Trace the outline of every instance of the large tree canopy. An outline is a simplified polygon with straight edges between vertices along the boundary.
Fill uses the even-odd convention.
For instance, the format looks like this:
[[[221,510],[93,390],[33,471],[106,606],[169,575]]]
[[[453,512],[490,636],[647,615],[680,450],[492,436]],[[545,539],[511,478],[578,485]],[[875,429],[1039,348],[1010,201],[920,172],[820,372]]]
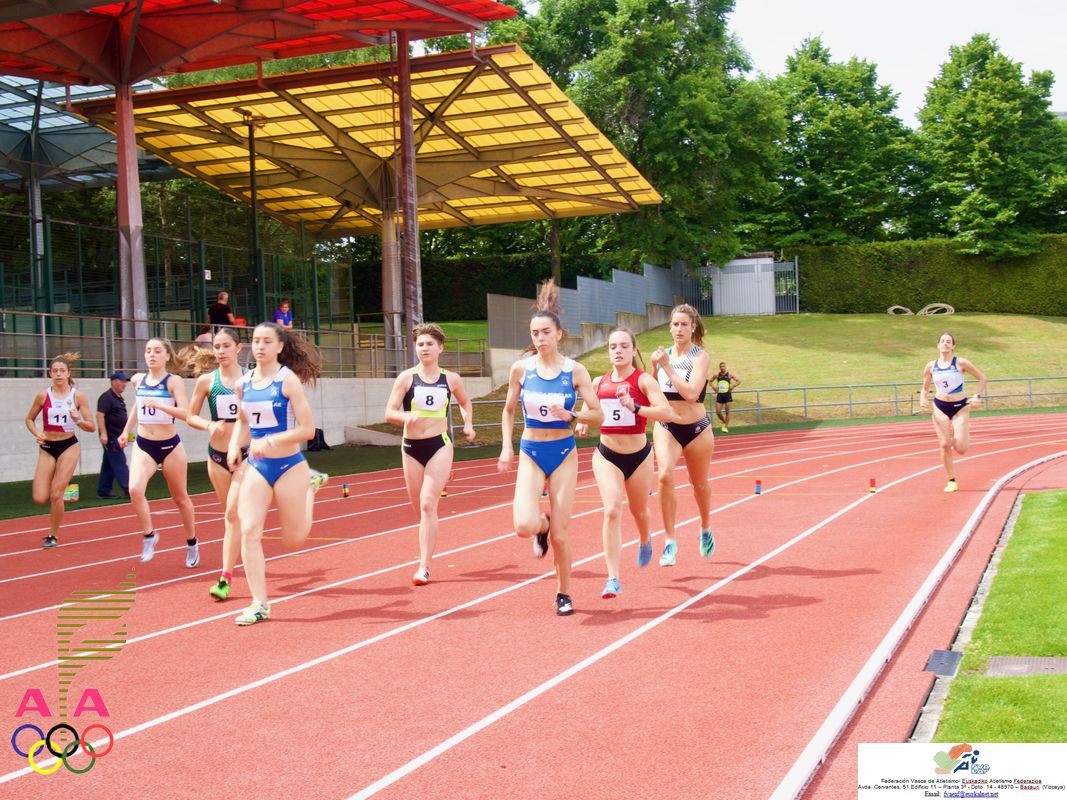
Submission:
[[[805,40],[787,60],[787,69],[770,83],[785,112],[786,128],[779,149],[779,192],[763,210],[762,226],[766,240],[778,245],[851,243],[882,240],[900,233],[909,175],[911,133],[895,114],[897,99],[890,87],[878,83],[876,66],[854,57],[846,63],[835,62],[819,38]]]
[[[1063,127],[1048,109],[1053,75],[1041,70],[1024,79],[1021,65],[1004,55],[991,37],[980,33],[964,45],[951,48],[950,56],[927,91],[925,106],[919,112],[923,158],[930,166],[930,187],[942,233],[954,237],[963,252],[996,259],[1031,254],[1040,248],[1038,233],[1065,230],[1064,208],[1067,195],[1067,143]]]

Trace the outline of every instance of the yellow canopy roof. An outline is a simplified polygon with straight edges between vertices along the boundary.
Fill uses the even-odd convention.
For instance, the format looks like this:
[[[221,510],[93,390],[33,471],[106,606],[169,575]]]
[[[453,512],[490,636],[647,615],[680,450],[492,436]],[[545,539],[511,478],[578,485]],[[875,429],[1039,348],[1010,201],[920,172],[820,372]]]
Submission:
[[[306,232],[325,236],[372,234],[381,230],[382,197],[394,194],[392,175],[399,171],[395,62],[351,66],[137,95],[134,100],[138,144],[185,172],[245,202],[251,201],[246,112],[257,119],[255,139],[258,200],[261,211],[295,226],[304,221]],[[411,61],[420,228],[435,228],[622,212],[662,201],[656,191],[518,45],[506,45],[423,57]],[[80,104],[77,109],[97,124],[114,129],[114,105],[105,101]]]

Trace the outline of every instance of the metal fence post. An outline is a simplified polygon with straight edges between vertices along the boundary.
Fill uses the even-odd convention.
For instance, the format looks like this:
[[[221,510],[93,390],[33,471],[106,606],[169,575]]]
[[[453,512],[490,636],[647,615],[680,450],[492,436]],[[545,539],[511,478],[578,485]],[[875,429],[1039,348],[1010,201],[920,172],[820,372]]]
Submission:
[[[760,392],[758,389],[756,392],[756,415],[757,413],[756,421],[757,425],[761,423],[761,405]]]
[[[806,419],[808,416],[808,405],[807,386],[803,390],[803,415]]]
[[[1028,379],[1028,395],[1029,407],[1032,408],[1034,407],[1033,400],[1033,394],[1032,379]]]
[[[317,261],[316,257],[312,255],[311,262],[311,282],[313,299],[312,304],[312,319],[315,332],[314,336],[316,345],[320,345],[320,332],[321,324],[319,304],[319,291]]]
[[[894,400],[895,416],[900,416],[899,401],[898,391],[898,387],[895,383],[893,387],[894,396]]]
[[[848,400],[849,418],[853,418],[853,396],[852,387],[851,384],[848,388]]]

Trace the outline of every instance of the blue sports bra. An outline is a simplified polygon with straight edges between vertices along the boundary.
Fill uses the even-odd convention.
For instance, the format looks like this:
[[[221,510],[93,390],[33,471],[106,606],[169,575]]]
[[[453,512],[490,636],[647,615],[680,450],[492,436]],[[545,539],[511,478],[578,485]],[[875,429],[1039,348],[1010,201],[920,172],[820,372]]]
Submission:
[[[242,394],[240,404],[242,414],[250,426],[252,439],[257,439],[273,434],[281,433],[295,427],[295,419],[289,400],[283,393],[283,381],[289,371],[288,367],[282,366],[267,386],[260,388],[253,387],[253,373],[249,373],[243,377],[240,383]]]
[[[536,356],[529,356],[525,362],[525,374],[520,395],[526,427],[546,429],[570,429],[570,424],[551,415],[548,408],[554,404],[559,404],[568,410],[573,410],[576,400],[573,382],[573,359],[566,358],[559,374],[549,380],[538,375],[536,367]]]

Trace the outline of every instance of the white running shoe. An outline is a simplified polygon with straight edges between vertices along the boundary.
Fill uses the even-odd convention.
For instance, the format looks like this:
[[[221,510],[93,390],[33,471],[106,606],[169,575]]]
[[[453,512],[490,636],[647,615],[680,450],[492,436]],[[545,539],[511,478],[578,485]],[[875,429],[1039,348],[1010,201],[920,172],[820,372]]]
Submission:
[[[153,560],[155,548],[159,540],[159,536],[154,530],[150,535],[143,538],[142,549],[140,560],[143,564]]]

